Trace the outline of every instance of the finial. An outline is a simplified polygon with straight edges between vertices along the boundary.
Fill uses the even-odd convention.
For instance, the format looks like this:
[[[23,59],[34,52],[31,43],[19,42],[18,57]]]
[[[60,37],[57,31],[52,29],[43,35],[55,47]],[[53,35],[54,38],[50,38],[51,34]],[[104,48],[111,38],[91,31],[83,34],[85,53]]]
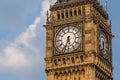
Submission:
[[[111,19],[109,22],[109,26],[112,27]]]
[[[47,20],[46,24],[47,23],[49,23],[49,15],[48,10],[46,14]]]
[[[108,13],[108,1],[105,2],[106,10]]]

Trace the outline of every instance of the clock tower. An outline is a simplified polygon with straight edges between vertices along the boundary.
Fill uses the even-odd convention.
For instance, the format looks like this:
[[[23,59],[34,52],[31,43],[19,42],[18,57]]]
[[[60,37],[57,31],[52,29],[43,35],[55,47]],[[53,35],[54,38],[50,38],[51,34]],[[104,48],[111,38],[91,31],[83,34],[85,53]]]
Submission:
[[[46,25],[43,26],[46,28],[46,55],[45,59],[46,63],[46,70],[47,80],[113,80],[113,76],[112,55],[112,37],[111,26],[111,22],[108,23],[108,15],[107,11],[104,10],[102,6],[99,2],[98,0],[57,0],[54,4],[50,6],[50,16],[47,12],[47,16]]]

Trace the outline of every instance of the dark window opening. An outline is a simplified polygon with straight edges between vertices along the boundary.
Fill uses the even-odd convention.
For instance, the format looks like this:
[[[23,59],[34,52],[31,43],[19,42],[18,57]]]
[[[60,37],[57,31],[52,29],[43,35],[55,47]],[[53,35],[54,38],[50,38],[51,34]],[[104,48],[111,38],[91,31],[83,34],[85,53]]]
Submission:
[[[85,70],[83,69],[81,71],[84,78],[85,74]]]
[[[66,64],[65,58],[63,58],[63,64]]]
[[[78,58],[78,56],[75,57]]]
[[[83,56],[80,56],[81,62],[85,61],[83,60]]]
[[[74,62],[75,64],[75,61],[73,57],[71,59],[73,64]]]
[[[72,11],[70,11],[70,17],[72,17]]]
[[[64,13],[60,14],[62,15],[62,18],[64,18]]]
[[[55,60],[54,59],[54,64],[57,65],[57,61]]]
[[[75,9],[74,12],[74,16],[77,16],[77,13]]]
[[[68,18],[68,12],[66,12],[66,18]]]
[[[58,61],[61,61],[61,59],[58,59]]]
[[[60,14],[58,12],[57,16],[59,20],[60,18]]]
[[[81,10],[79,8],[78,13],[80,16],[81,14]]]
[[[67,58],[68,61],[70,58]]]

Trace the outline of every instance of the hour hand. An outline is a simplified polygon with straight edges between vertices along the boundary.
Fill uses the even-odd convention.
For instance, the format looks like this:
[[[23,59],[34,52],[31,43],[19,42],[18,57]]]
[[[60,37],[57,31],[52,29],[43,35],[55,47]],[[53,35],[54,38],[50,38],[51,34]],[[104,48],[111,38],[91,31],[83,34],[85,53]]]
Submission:
[[[65,47],[65,50],[68,50],[69,52],[69,47],[71,43],[70,42],[70,36],[69,37],[68,35],[67,40]]]
[[[69,46],[71,44],[70,41],[70,36],[68,36],[67,39],[66,46]]]

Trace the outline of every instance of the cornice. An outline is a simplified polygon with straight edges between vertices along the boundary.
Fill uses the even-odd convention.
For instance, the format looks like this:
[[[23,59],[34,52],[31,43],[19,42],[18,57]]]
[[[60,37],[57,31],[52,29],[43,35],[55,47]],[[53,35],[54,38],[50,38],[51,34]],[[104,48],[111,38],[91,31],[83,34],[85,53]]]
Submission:
[[[82,5],[88,3],[92,1],[90,0],[77,0],[73,2],[68,2],[60,3],[56,3],[51,7],[50,8],[51,11],[60,9],[69,8],[70,7]]]
[[[50,11],[53,11],[67,8],[78,6],[82,5],[89,4],[89,3],[93,5],[93,6],[104,18],[108,20],[108,15],[107,10],[106,12],[101,4],[100,6],[100,3],[96,0],[75,0],[74,2],[70,2],[58,3],[56,2],[54,5],[50,7]]]

